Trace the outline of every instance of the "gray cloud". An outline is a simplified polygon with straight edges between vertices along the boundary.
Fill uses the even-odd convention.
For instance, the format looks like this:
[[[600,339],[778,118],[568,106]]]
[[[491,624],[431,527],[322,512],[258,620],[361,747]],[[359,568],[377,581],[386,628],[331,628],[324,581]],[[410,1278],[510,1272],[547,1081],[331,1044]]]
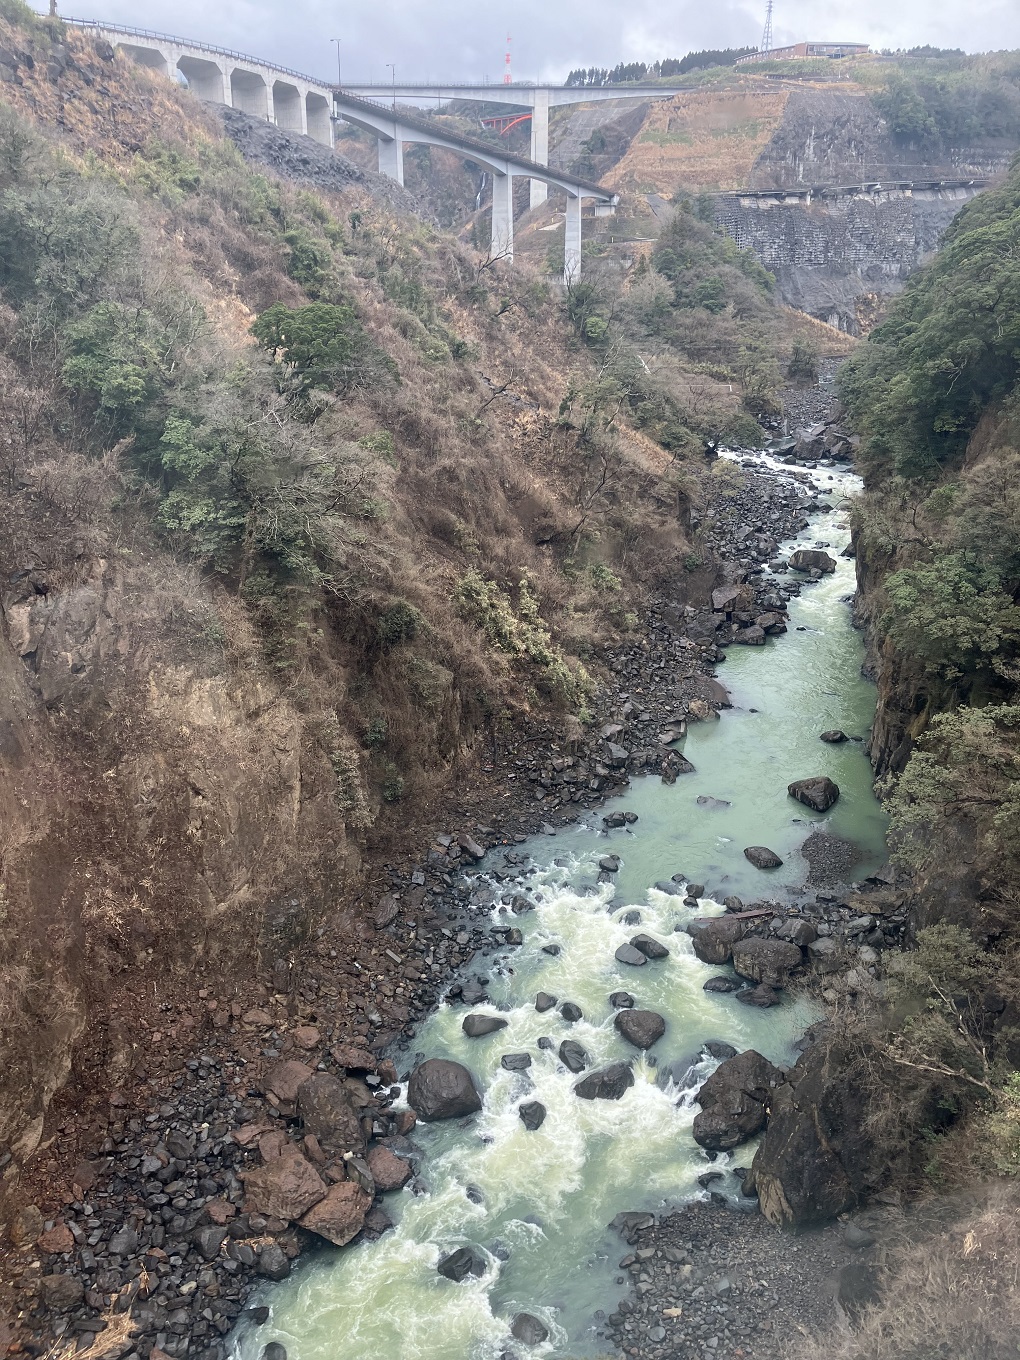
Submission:
[[[345,78],[389,81],[388,62],[396,63],[398,79],[452,77],[501,79],[508,17],[516,78],[559,80],[574,66],[611,65],[620,60],[649,60],[705,48],[757,44],[763,25],[765,0],[684,0],[671,6],[655,0],[522,0],[502,10],[461,0],[384,0],[342,8],[316,0],[225,0],[214,7],[198,0],[150,0],[143,10],[128,0],[65,0],[75,5],[76,17],[92,17],[179,34],[265,58],[325,78],[335,73],[335,51],[329,39],[341,37]],[[1020,47],[1020,5],[1017,0],[902,0],[896,5],[887,0],[776,0],[774,31],[776,44],[812,38],[866,41],[877,47],[898,47],[926,43],[975,51]]]

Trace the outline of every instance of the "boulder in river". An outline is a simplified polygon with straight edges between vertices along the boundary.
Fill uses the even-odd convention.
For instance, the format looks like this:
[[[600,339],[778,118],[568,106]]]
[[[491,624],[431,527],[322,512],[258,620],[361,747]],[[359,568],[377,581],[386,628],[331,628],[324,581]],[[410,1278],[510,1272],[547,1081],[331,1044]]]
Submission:
[[[828,553],[819,549],[797,549],[790,555],[789,566],[796,570],[807,571],[816,570],[823,574],[829,574],[835,571],[837,563]]]
[[[458,1118],[478,1112],[481,1108],[481,1101],[470,1072],[462,1064],[446,1059],[428,1059],[417,1066],[412,1073],[408,1084],[407,1099],[409,1105],[423,1122],[434,1122],[445,1119]]]
[[[518,1111],[519,1115],[527,1131],[535,1131],[540,1128],[546,1117],[547,1112],[546,1107],[539,1101],[530,1101],[520,1104]]]
[[[575,1094],[584,1099],[598,1099],[617,1100],[621,1098],[627,1089],[634,1085],[634,1075],[628,1062],[618,1062],[591,1073],[574,1087]]]
[[[559,1047],[559,1058],[571,1073],[579,1073],[587,1068],[590,1058],[588,1054],[581,1044],[573,1040],[564,1040]]]
[[[783,866],[783,860],[772,850],[767,847],[759,846],[752,846],[744,849],[743,854],[754,867],[763,870],[774,869]]]
[[[387,1147],[378,1144],[373,1146],[367,1155],[366,1161],[376,1192],[387,1193],[402,1188],[413,1175],[410,1163],[402,1157],[399,1157]]]
[[[766,635],[763,627],[752,625],[738,631],[733,639],[734,643],[752,646],[764,646],[766,642]]]
[[[760,1009],[770,1008],[780,1004],[781,998],[778,992],[772,987],[764,982],[754,987],[747,987],[737,992],[736,999],[742,1004]]]
[[[726,1151],[749,1140],[765,1127],[774,1090],[783,1082],[783,1073],[754,1049],[746,1051],[724,1061],[702,1086],[697,1098],[702,1110],[694,1120],[693,1137],[699,1145],[711,1151]]]
[[[535,1006],[536,1012],[543,1013],[553,1008],[557,1003],[557,998],[545,992],[540,991],[536,997]]]
[[[548,1329],[539,1319],[528,1313],[520,1313],[513,1320],[511,1327],[511,1335],[523,1344],[530,1346],[537,1346],[546,1341],[549,1335]]]
[[[479,1249],[473,1246],[464,1246],[442,1258],[437,1265],[438,1273],[455,1282],[460,1282],[470,1275],[480,1277],[484,1275],[487,1264],[486,1258]]]
[[[611,994],[609,998],[610,1005],[617,1009],[623,1009],[633,1007],[635,1003],[634,997],[629,993],[625,991],[618,991]]]
[[[704,1051],[720,1062],[737,1056],[738,1051],[733,1045],[723,1041],[710,1040],[703,1045]]]
[[[788,786],[788,794],[801,803],[819,812],[826,812],[840,797],[840,789],[829,777],[819,776],[791,782]]]
[[[746,923],[732,917],[720,916],[691,922],[686,926],[686,931],[691,938],[696,957],[704,963],[719,965],[727,963],[731,956],[733,947],[743,936]]]
[[[531,1055],[526,1052],[519,1052],[517,1053],[510,1053],[502,1055],[501,1064],[504,1070],[513,1071],[523,1071],[530,1067],[532,1063]]]
[[[738,991],[743,985],[739,979],[721,975],[709,978],[703,986],[703,990],[709,993],[727,994]]]
[[[508,1023],[504,1018],[476,1013],[465,1016],[462,1025],[463,1033],[470,1038],[483,1037],[502,1029],[506,1027]]]
[[[372,1204],[372,1196],[354,1181],[346,1180],[332,1186],[324,1197],[304,1214],[300,1221],[303,1227],[337,1246],[343,1246],[350,1242],[362,1228],[366,1216]]]
[[[580,1007],[574,1003],[569,1001],[564,1003],[559,1007],[559,1012],[564,1019],[571,1023],[575,1023],[583,1018],[583,1013]]]
[[[839,744],[847,741],[849,737],[840,729],[831,729],[820,734],[820,740],[829,744]]]
[[[786,986],[791,972],[802,965],[803,957],[800,947],[786,940],[746,937],[733,947],[733,966],[736,972],[756,983],[764,983],[769,986],[781,988]]]
[[[642,933],[633,937],[629,942],[631,947],[641,952],[647,959],[655,961],[669,957],[670,950],[659,941],[646,934]]]
[[[626,1040],[638,1048],[648,1050],[665,1034],[666,1024],[664,1017],[653,1011],[630,1009],[618,1011],[614,1022],[615,1028]]]
[[[647,962],[646,955],[631,944],[623,944],[615,952],[615,958],[620,962],[634,967],[644,966]]]

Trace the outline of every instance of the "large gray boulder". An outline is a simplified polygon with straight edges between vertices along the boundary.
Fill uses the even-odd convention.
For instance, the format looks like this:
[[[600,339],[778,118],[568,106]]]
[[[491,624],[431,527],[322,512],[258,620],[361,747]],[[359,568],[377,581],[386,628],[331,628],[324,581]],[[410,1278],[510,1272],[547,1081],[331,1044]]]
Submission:
[[[840,797],[839,787],[828,777],[820,776],[794,781],[788,785],[788,794],[801,803],[819,812],[826,812]]]
[[[437,1266],[438,1273],[455,1282],[460,1282],[469,1275],[480,1277],[484,1275],[488,1262],[480,1249],[472,1245],[460,1248],[441,1259]]]
[[[665,1034],[666,1022],[663,1016],[651,1011],[631,1009],[626,1009],[617,1012],[614,1023],[616,1030],[629,1042],[640,1049],[648,1050]]]
[[[699,1145],[711,1151],[729,1150],[749,1140],[765,1127],[774,1090],[782,1084],[783,1073],[754,1049],[746,1051],[724,1061],[702,1086],[697,1098],[702,1110],[694,1120],[693,1137]]]
[[[774,869],[783,866],[783,861],[779,855],[768,847],[760,846],[752,846],[744,848],[743,853],[745,857],[755,867],[761,870]]]
[[[584,1070],[588,1065],[590,1058],[587,1052],[579,1042],[572,1040],[564,1040],[559,1047],[558,1054],[560,1059],[571,1073],[577,1074]]]
[[[644,933],[633,936],[629,942],[630,946],[644,955],[647,959],[656,961],[669,957],[670,951],[663,943]]]
[[[470,1038],[483,1037],[507,1027],[508,1022],[503,1018],[484,1014],[474,1013],[464,1017],[462,1024],[462,1029],[465,1035]]]
[[[802,965],[803,957],[800,947],[789,941],[756,937],[746,937],[733,947],[733,967],[738,974],[756,983],[764,983],[771,987],[786,987],[791,972]]]
[[[481,1100],[470,1072],[462,1064],[446,1059],[428,1059],[415,1068],[410,1077],[407,1095],[408,1104],[424,1123],[462,1117],[478,1112],[481,1108]]]
[[[797,549],[790,555],[789,564],[792,569],[806,571],[817,570],[826,575],[835,572],[837,562],[823,550],[816,549]]]
[[[716,965],[727,963],[731,956],[733,947],[744,935],[745,923],[732,917],[720,916],[711,919],[691,921],[685,929],[691,938],[695,955],[703,962]]]

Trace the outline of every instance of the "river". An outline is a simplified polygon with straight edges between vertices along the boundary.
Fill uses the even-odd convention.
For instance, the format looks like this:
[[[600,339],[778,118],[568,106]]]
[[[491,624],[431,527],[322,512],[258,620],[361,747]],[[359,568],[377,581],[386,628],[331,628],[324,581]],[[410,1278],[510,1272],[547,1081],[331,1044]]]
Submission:
[[[440,1006],[414,1038],[414,1051],[461,1060],[484,1090],[484,1110],[468,1124],[419,1125],[412,1135],[425,1154],[421,1194],[408,1189],[386,1198],[397,1227],[375,1243],[310,1256],[287,1282],[264,1290],[272,1319],[259,1329],[239,1327],[233,1351],[238,1360],[256,1360],[267,1341],[281,1342],[291,1360],[497,1360],[502,1354],[589,1358],[611,1349],[596,1338],[594,1316],[610,1312],[627,1288],[614,1283],[626,1244],[606,1226],[618,1212],[672,1206],[701,1193],[699,1173],[750,1165],[753,1144],[710,1162],[691,1137],[696,1091],[662,1079],[665,1067],[681,1073],[702,1055],[694,1077],[702,1081],[717,1064],[702,1049],[712,1039],[758,1050],[777,1063],[795,1060],[794,1042],[818,1013],[808,998],[787,995],[780,1006],[763,1012],[702,989],[707,978],[724,970],[698,962],[681,927],[693,915],[720,912],[722,897],[798,896],[807,871],[797,846],[818,826],[859,846],[858,877],[884,861],[884,819],[871,788],[871,771],[860,740],[826,746],[818,733],[833,728],[865,737],[874,711],[874,688],[861,677],[862,643],[849,618],[854,565],[838,555],[849,539],[845,513],[837,503],[860,484],[852,474],[819,468],[813,476],[837,508],[813,515],[811,527],[781,549],[827,544],[838,569],[791,602],[788,634],[759,648],[732,646],[720,674],[733,702],[719,720],[693,724],[681,748],[697,770],[666,786],[657,778],[638,779],[610,807],[639,814],[630,828],[603,833],[600,815],[588,814],[577,826],[516,848],[531,857],[532,871],[513,889],[530,895],[536,908],[518,919],[525,942],[487,970],[489,1002],[475,1009],[503,1015],[508,1027],[482,1039],[468,1039],[461,1030],[465,1006]],[[634,1065],[635,1085],[618,1101],[582,1101],[573,1094],[574,1078],[538,1039],[578,1039],[597,1065],[635,1055],[614,1029],[610,993],[632,991],[638,1007],[659,1012],[667,1021],[666,1035]],[[842,798],[824,817],[788,798],[790,780],[822,773],[838,782]],[[486,1275],[456,1285],[436,1274],[440,1257],[469,1242],[488,1253]],[[640,929],[668,945],[669,958],[637,969],[616,962],[614,952]],[[509,1323],[519,1310],[537,1315],[550,1331],[546,1343],[530,1349],[510,1338]],[[679,873],[707,888],[696,913],[651,884]],[[581,1006],[583,1020],[570,1024],[555,1010],[539,1015],[533,1001],[540,989]],[[783,868],[762,873],[742,856],[746,845],[768,845],[784,859]],[[529,1133],[516,1112],[522,1099],[541,1101],[549,1112],[540,1129]],[[610,850],[622,857],[615,883],[598,884],[597,859]],[[503,1070],[501,1055],[522,1052],[533,1058],[526,1073]],[[718,1187],[738,1201],[739,1181],[729,1174]],[[621,919],[638,910],[639,927]],[[485,865],[503,866],[495,850]]]

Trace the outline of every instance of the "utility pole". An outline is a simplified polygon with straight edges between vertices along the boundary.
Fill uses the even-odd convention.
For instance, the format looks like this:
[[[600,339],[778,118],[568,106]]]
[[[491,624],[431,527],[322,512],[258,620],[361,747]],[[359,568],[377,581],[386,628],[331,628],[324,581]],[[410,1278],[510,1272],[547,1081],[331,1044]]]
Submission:
[[[503,80],[504,85],[509,85],[513,83],[511,64],[511,35],[508,31],[507,36],[507,46],[505,58],[505,66]]]
[[[392,93],[392,106],[394,113],[396,110],[396,69],[394,63],[386,63],[387,67],[391,70],[393,95]]]
[[[333,38],[329,40],[336,45],[337,65],[337,69],[338,77],[337,81],[338,87],[342,85],[341,70],[341,50],[340,48],[341,40],[337,38]]]

